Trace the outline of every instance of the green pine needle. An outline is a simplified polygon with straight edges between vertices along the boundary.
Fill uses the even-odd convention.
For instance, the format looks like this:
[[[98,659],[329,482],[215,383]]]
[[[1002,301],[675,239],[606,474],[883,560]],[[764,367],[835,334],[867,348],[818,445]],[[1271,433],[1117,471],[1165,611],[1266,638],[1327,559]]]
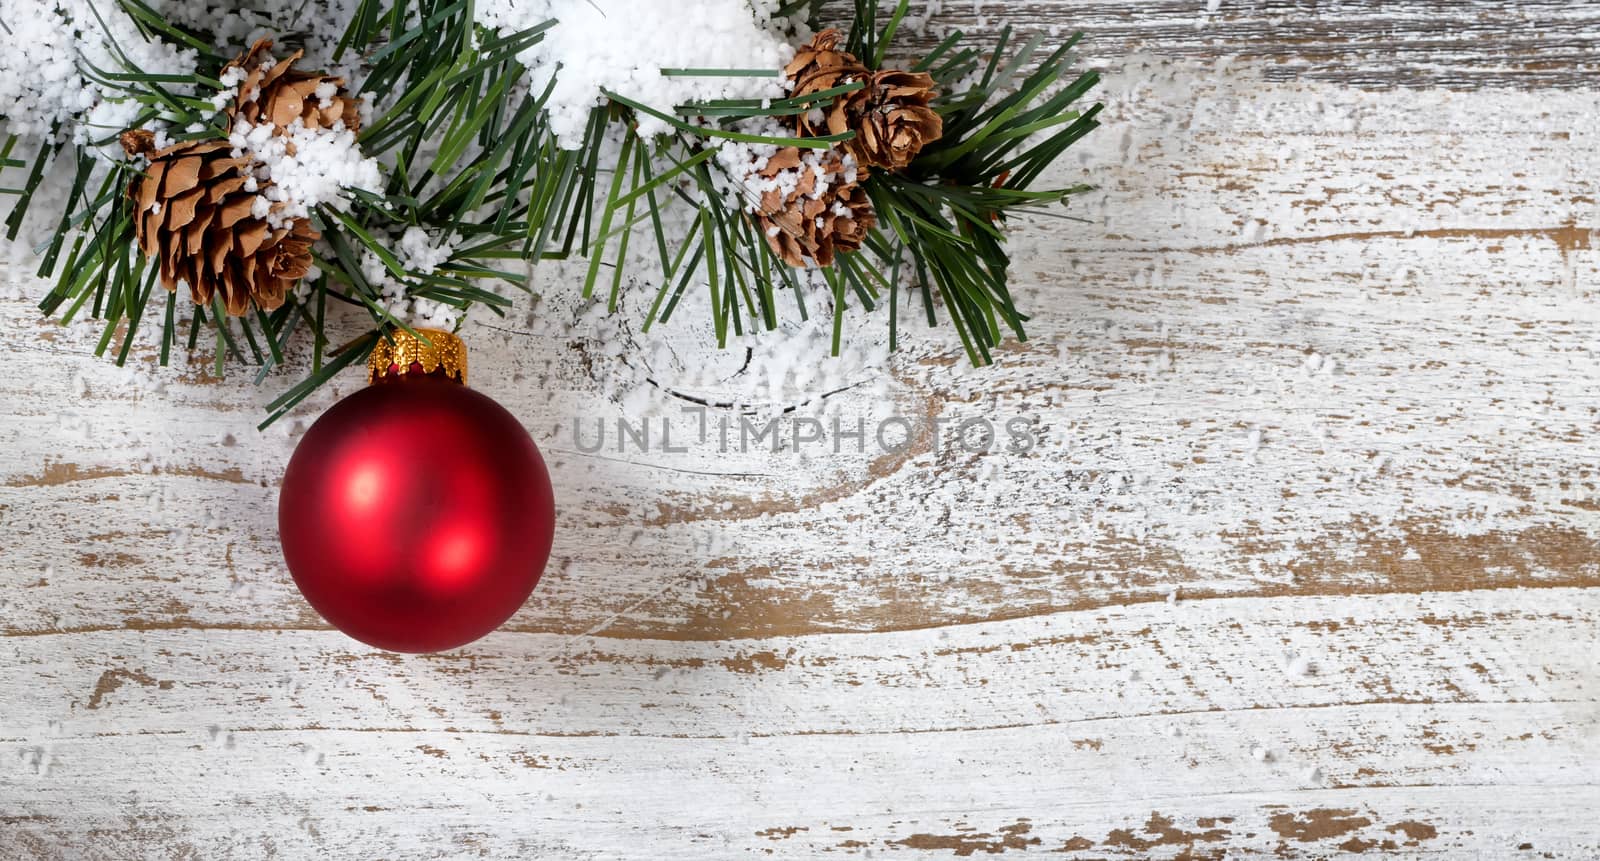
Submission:
[[[741,201],[726,195],[743,177],[716,177],[718,147],[728,143],[827,150],[853,137],[850,133],[817,137],[751,131],[824,106],[867,85],[859,80],[802,97],[692,101],[667,111],[606,90],[575,150],[551,129],[547,107],[554,85],[530,93],[518,56],[546,36],[554,20],[516,32],[490,32],[475,24],[472,0],[359,0],[334,56],[358,55],[367,93],[400,93],[360,130],[359,145],[388,172],[382,193],[352,189],[346,208],[320,207],[313,219],[325,238],[315,260],[323,274],[278,309],[229,320],[221,306],[193,306],[185,323],[176,292],[152,302],[159,273],[134,247],[133,204],[125,192],[142,168],[130,161],[106,165],[81,146],[46,146],[30,153],[14,135],[0,141],[0,193],[14,198],[5,233],[13,240],[50,164],[64,158],[73,175],[67,206],[41,250],[40,274],[55,282],[39,307],[66,320],[88,313],[104,322],[98,351],[127,362],[138,332],[155,328],[162,365],[179,344],[195,349],[208,329],[218,375],[228,362],[257,364],[257,383],[288,369],[292,337],[310,337],[311,371],[270,404],[265,428],[396,329],[410,330],[388,310],[393,298],[364,276],[363,260],[381,261],[385,284],[400,283],[407,297],[504,314],[512,301],[487,286],[502,281],[531,291],[531,279],[503,261],[588,257],[581,295],[593,296],[608,266],[606,302],[613,311],[635,281],[655,284],[642,331],[669,321],[689,289],[706,289],[713,335],[721,346],[748,332],[775,329],[787,312],[807,319],[806,277],[778,259]],[[846,47],[873,68],[910,68],[933,76],[945,132],[902,173],[875,169],[863,183],[878,219],[860,252],[842,254],[820,274],[833,305],[832,350],[842,351],[847,307],[887,308],[890,348],[898,347],[901,316],[920,310],[930,323],[947,316],[972,363],[986,364],[1006,337],[1025,339],[1026,318],[1010,296],[1004,222],[1021,212],[1045,213],[1089,187],[1033,188],[1067,149],[1098,125],[1099,105],[1079,106],[1099,76],[1069,71],[1074,38],[1046,53],[1042,37],[1017,41],[1003,29],[990,52],[953,32],[911,65],[893,65],[894,41],[908,13],[909,1],[854,0]],[[203,131],[171,133],[176,141],[224,136],[211,100],[225,62],[207,36],[175,26],[141,0],[116,0],[146,36],[196,50],[202,60],[193,75],[150,74],[134,67],[115,45],[110,69],[81,62],[82,73],[139,111],[138,125],[159,121]],[[450,258],[434,272],[408,271],[389,239],[418,226],[454,246]],[[363,311],[372,328],[341,349],[328,353],[329,300]],[[682,67],[660,70],[663,76],[780,78],[779,69]],[[640,229],[650,262],[648,275],[629,278],[629,243]],[[788,0],[777,11],[819,24],[820,0]],[[647,116],[672,129],[657,139],[640,138],[636,124]],[[689,208],[685,234],[672,235],[671,207]],[[113,144],[120,129],[102,129],[95,145]],[[599,160],[621,135],[616,164]]]

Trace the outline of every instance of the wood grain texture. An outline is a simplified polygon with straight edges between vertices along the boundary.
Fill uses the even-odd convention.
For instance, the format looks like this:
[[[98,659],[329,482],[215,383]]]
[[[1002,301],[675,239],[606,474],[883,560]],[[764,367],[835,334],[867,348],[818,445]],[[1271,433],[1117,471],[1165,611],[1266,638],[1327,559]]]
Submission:
[[[1019,227],[1015,276],[1034,336],[989,370],[965,369],[949,332],[910,331],[904,351],[886,357],[879,318],[849,317],[860,336],[844,358],[824,359],[826,327],[805,323],[725,352],[710,351],[689,307],[664,332],[637,334],[642,284],[614,317],[571,299],[571,272],[540,270],[545,294],[511,319],[469,324],[475,383],[523,418],[550,460],[561,507],[555,558],[533,601],[501,632],[457,653],[413,658],[371,652],[333,632],[298,599],[275,546],[276,484],[295,441],[318,412],[360,384],[352,374],[275,428],[256,433],[263,406],[292,380],[212,379],[204,351],[180,368],[116,367],[91,356],[97,332],[38,319],[39,282],[6,268],[0,310],[7,354],[0,401],[0,858],[502,858],[984,857],[1037,851],[1072,858],[1373,857],[1592,858],[1600,854],[1600,525],[1600,247],[1600,93],[1574,86],[1582,58],[1538,78],[1484,70],[1515,10],[1550,26],[1516,32],[1550,57],[1593,42],[1592,6],[1554,3],[1233,7],[1010,4],[1003,16],[1030,26],[1093,12],[1104,25],[1160,34],[1108,70],[1106,125],[1059,174],[1102,187],[1073,206],[1086,223],[1043,219]],[[920,421],[904,451],[719,447],[694,435],[701,403],[709,420]],[[1280,61],[1255,16],[1344,38],[1391,32],[1431,78],[1392,75],[1371,35],[1345,73],[1314,47]],[[1020,416],[1043,436],[1033,451],[975,453],[931,429]],[[682,452],[588,447],[594,421],[671,421]],[[951,2],[935,24],[964,20],[973,5]]]
[[[1020,34],[1085,32],[1084,54],[1098,64],[1115,67],[1129,52],[1210,60],[1220,57],[1252,63],[1269,81],[1324,80],[1362,88],[1437,87],[1465,90],[1489,87],[1590,89],[1600,68],[1600,5],[1564,0],[1363,0],[1359,2],[1318,2],[1314,0],[1156,0],[1134,4],[1112,0],[943,0],[921,43],[933,45],[948,26],[972,33],[991,32],[1011,23]],[[828,7],[842,14],[849,4],[837,1]]]

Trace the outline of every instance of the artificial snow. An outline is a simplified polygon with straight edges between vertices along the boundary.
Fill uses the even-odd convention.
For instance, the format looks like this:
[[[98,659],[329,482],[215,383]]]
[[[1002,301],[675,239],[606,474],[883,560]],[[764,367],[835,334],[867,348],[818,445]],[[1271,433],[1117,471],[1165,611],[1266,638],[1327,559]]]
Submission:
[[[474,8],[477,21],[505,33],[527,29],[552,19],[557,21],[540,42],[519,53],[519,60],[530,69],[530,89],[540,93],[555,80],[549,101],[550,122],[563,147],[579,148],[592,110],[603,102],[605,89],[668,113],[683,103],[729,98],[764,99],[784,97],[783,68],[794,55],[792,22],[775,18],[776,0],[483,0]],[[771,77],[729,76],[664,76],[661,69],[772,69]],[[647,137],[669,132],[670,124],[643,113],[638,118],[638,131]]]
[[[108,71],[123,71],[129,65],[149,74],[191,74],[196,66],[196,54],[159,41],[147,41],[132,21],[115,3],[92,4],[91,0],[55,0],[50,4],[32,0],[0,0],[0,104],[8,133],[31,139],[45,139],[61,129],[66,137],[77,143],[112,140],[136,118],[144,106],[90,80],[82,71],[89,66]]]
[[[380,292],[382,306],[394,317],[413,323],[443,329],[454,329],[462,312],[455,307],[430,299],[408,295],[408,284],[395,277],[382,260],[363,246],[358,250],[363,278]],[[458,237],[437,235],[417,226],[409,226],[402,232],[389,236],[384,244],[393,252],[404,270],[410,273],[432,274],[453,256]]]
[[[724,140],[719,146],[715,158],[720,172],[712,174],[714,182],[731,204],[746,211],[757,211],[764,196],[770,191],[776,191],[786,198],[798,188],[806,172],[814,174],[814,183],[808,199],[819,199],[827,192],[834,178],[826,169],[825,162],[834,155],[831,151],[805,149],[801,151],[800,165],[779,171],[770,178],[761,174],[770,160],[780,149],[775,145]],[[755,118],[739,124],[738,130],[745,133],[768,136],[783,136],[786,132],[783,127],[770,118]],[[844,169],[838,176],[846,185],[857,181],[858,167],[854,157],[847,153],[838,154]],[[849,209],[836,201],[833,212],[838,215],[849,215]]]
[[[261,188],[256,216],[264,218],[275,227],[284,227],[294,219],[308,217],[313,209],[326,204],[345,211],[349,205],[348,189],[361,189],[380,195],[383,189],[383,178],[377,162],[363,155],[356,143],[355,133],[338,125],[330,129],[306,129],[299,119],[279,134],[269,125],[251,126],[241,123],[229,137],[236,157],[249,156],[255,164],[255,177]]]

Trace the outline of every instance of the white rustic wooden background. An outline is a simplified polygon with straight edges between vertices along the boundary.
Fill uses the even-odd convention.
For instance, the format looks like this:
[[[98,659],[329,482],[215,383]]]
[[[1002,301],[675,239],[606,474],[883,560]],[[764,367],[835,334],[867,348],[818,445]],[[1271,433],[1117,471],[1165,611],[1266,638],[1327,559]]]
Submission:
[[[949,332],[911,332],[906,350],[886,358],[874,318],[844,359],[825,359],[822,332],[806,327],[722,354],[705,348],[689,314],[657,336],[575,304],[561,272],[510,320],[469,324],[476,385],[522,416],[551,461],[561,509],[555,557],[533,601],[501,632],[452,654],[401,656],[369,650],[331,630],[297,597],[275,544],[276,484],[296,438],[323,408],[359,385],[355,373],[265,434],[254,426],[291,378],[214,380],[204,350],[183,367],[157,369],[148,350],[125,370],[92,357],[93,329],[60,329],[33,308],[45,288],[14,264],[4,275],[0,442],[0,858],[971,858],[1031,851],[1083,858],[1417,855],[1495,858],[1600,858],[1600,205],[1600,4],[1575,2],[960,1],[935,11],[924,40],[954,26],[1088,31],[1086,62],[1105,70],[1106,123],[1057,174],[1101,186],[1074,208],[1087,222],[1037,220],[1016,235],[1018,289],[1035,313],[1034,338],[988,370],[965,369]],[[572,417],[672,419],[698,399],[715,418],[784,410],[825,419],[1030,417],[1048,436],[1034,452],[973,454],[919,434],[903,454],[580,452]]]

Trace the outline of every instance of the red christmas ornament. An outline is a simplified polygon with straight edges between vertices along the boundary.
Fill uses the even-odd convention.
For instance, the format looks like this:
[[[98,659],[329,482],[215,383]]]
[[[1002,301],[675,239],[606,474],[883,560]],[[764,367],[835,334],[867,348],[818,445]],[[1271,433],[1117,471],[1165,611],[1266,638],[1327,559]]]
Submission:
[[[392,651],[425,652],[456,648],[486,635],[510,618],[533,591],[548,558],[554,531],[554,501],[547,470],[529,434],[510,413],[487,396],[465,387],[465,347],[450,333],[422,329],[430,344],[396,331],[393,344],[380,340],[369,363],[370,386],[338,402],[311,427],[294,451],[285,475],[279,503],[280,540],[288,566],[304,598],[331,624],[360,641]]]

